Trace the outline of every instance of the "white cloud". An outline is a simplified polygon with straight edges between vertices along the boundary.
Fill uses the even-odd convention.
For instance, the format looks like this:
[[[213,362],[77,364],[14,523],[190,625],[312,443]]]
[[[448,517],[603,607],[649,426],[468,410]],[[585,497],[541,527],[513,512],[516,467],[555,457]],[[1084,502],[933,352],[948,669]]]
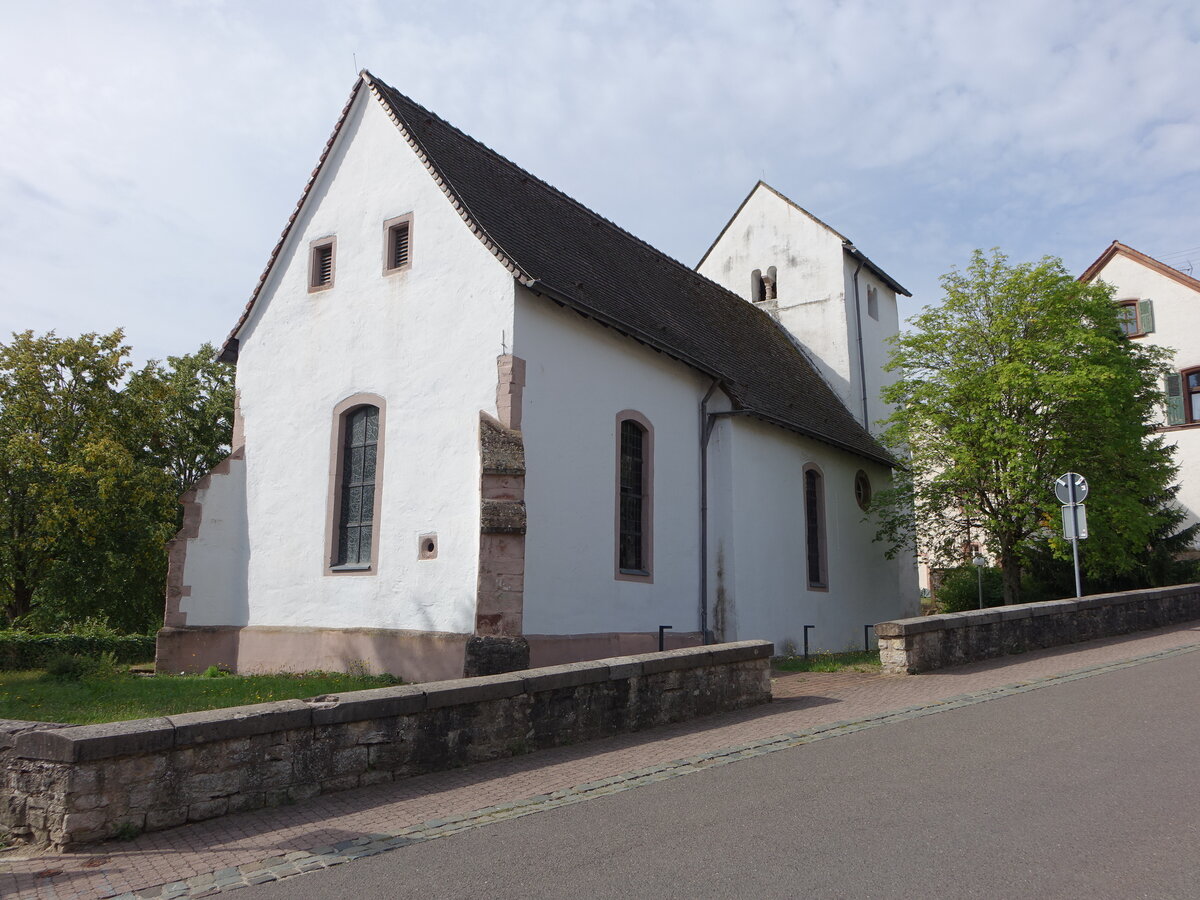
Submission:
[[[65,333],[125,326],[140,357],[182,352],[224,336],[248,296],[353,83],[355,60],[485,142],[671,254],[693,263],[757,178],[763,177],[851,237],[924,300],[936,299],[936,275],[965,260],[971,247],[1002,245],[1017,259],[1058,252],[1079,269],[1116,236],[1151,253],[1200,245],[1200,98],[1200,12],[1188,2],[832,2],[487,2],[219,3],[185,2],[54,3],[14,6],[5,13],[9,50],[1,60],[0,231],[0,333],[28,327]]]

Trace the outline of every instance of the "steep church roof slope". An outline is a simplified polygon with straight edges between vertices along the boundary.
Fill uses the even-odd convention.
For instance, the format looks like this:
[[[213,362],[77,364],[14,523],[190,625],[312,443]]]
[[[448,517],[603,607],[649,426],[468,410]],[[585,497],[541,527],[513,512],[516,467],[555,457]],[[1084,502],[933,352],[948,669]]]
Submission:
[[[781,327],[769,315],[630,234],[483,145],[364,70],[363,79],[387,109],[418,155],[480,239],[527,287],[720,380],[739,407],[764,420],[877,461],[893,464],[891,457],[854,418]]]

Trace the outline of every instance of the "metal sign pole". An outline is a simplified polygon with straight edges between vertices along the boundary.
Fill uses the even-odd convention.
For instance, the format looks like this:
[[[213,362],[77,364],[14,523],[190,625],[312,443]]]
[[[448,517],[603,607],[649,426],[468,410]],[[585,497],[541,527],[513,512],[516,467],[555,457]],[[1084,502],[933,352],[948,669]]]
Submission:
[[[1072,539],[1073,549],[1074,568],[1076,595],[1077,600],[1082,596],[1081,592],[1080,569],[1078,543],[1078,538]]]
[[[1076,483],[1073,478],[1069,478],[1068,483],[1071,511],[1074,526],[1072,530],[1072,539],[1074,570],[1076,594],[1077,599],[1081,597],[1081,586],[1079,556],[1079,528],[1078,505],[1076,499]]]
[[[1069,472],[1055,480],[1054,489],[1057,498],[1062,504],[1064,536],[1072,542],[1076,595],[1077,599],[1082,596],[1079,557],[1079,539],[1087,537],[1086,528],[1086,513],[1082,502],[1087,499],[1089,488],[1085,477],[1073,472]]]

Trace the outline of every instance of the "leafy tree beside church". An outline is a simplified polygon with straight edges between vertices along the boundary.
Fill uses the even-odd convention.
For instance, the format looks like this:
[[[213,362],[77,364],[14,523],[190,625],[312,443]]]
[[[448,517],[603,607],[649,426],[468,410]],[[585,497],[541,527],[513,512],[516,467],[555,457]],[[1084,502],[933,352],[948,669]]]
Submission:
[[[68,338],[23,332],[0,346],[0,622],[49,629],[90,618],[105,619],[119,630],[147,631],[160,621],[166,564],[165,543],[177,528],[178,494],[227,452],[232,420],[232,378],[228,367],[214,361],[215,350],[206,344],[194,355],[169,358],[166,366],[153,361],[134,373],[121,331]]]
[[[1082,473],[1089,481],[1088,514],[1090,533],[1081,553],[1086,576],[1149,581],[1146,549],[1178,520],[1169,502],[1177,469],[1156,430],[1162,402],[1163,351],[1124,338],[1108,286],[1082,283],[1071,276],[1058,258],[1014,265],[1001,253],[976,251],[965,271],[952,271],[943,277],[944,301],[912,319],[913,329],[897,336],[889,368],[904,376],[885,391],[885,399],[895,407],[883,439],[906,462],[897,487],[875,504],[880,537],[894,549],[914,542],[935,565],[962,564],[964,541],[981,540],[1002,566],[1005,603],[1019,602],[1023,570],[1047,547],[1060,556],[1069,550],[1055,535],[1060,528],[1059,507],[1052,490],[1054,479],[1068,470]]]

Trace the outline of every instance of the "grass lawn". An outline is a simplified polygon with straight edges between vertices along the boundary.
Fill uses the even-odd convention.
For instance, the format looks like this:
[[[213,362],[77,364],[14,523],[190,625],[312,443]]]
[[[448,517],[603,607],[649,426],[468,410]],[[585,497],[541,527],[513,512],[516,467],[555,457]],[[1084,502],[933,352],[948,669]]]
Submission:
[[[861,672],[878,672],[881,667],[879,651],[852,651],[839,653],[821,652],[812,654],[806,659],[802,656],[776,658],[772,662],[772,669],[788,672],[835,672],[845,670]]]
[[[0,718],[78,724],[88,724],[140,718],[381,687],[398,683],[390,676],[355,676],[333,673],[309,673],[301,675],[230,676],[213,678],[198,676],[166,676],[142,677],[126,674],[72,681],[48,681],[41,670],[31,671],[0,671]]]

